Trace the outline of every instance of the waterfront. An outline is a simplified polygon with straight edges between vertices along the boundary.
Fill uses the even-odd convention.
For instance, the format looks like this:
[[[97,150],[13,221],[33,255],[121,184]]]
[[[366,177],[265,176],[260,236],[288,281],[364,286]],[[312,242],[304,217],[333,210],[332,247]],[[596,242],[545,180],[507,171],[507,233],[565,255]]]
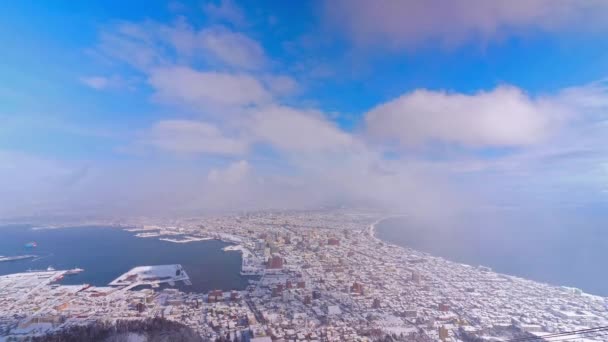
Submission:
[[[62,284],[81,284],[86,283],[97,286],[104,286],[133,267],[144,265],[181,264],[190,276],[193,285],[185,288],[186,291],[206,292],[215,289],[244,289],[247,284],[247,278],[240,275],[241,257],[239,253],[221,251],[228,244],[217,240],[199,241],[184,243],[174,243],[153,238],[136,238],[133,233],[116,228],[98,227],[87,227],[52,229],[34,229],[24,226],[2,226],[0,230],[2,237],[0,241],[0,255],[7,256],[35,254],[36,258],[0,263],[0,275],[26,271],[30,269],[45,269],[50,266],[58,269],[83,268],[85,272],[63,278]],[[25,244],[32,241],[38,243],[36,248],[27,248]]]
[[[96,320],[136,320],[159,317],[186,324],[205,339],[212,340],[225,336],[274,337],[286,339],[341,341],[365,340],[371,330],[385,334],[404,333],[404,340],[440,340],[440,335],[447,336],[446,342],[480,337],[502,341],[582,329],[608,326],[608,297],[584,295],[579,290],[549,285],[521,278],[495,273],[486,268],[472,267],[414,250],[380,242],[368,234],[379,218],[377,214],[341,210],[329,211],[258,212],[246,215],[232,215],[171,220],[170,224],[155,222],[136,224],[150,229],[137,233],[149,237],[138,241],[181,235],[177,241],[193,238],[215,238],[236,243],[229,250],[243,250],[243,268],[262,271],[254,288],[243,291],[229,291],[225,288],[205,293],[141,289],[139,285],[130,290],[129,282],[142,280],[127,274],[119,281],[125,285],[114,288],[57,285],[55,280],[65,275],[65,271],[25,273],[0,276],[0,335],[12,339],[66,329]],[[158,267],[150,281],[165,280],[170,284],[176,265]],[[426,237],[435,245],[442,245],[458,235],[434,232]],[[590,341],[603,341],[602,336],[588,335]],[[177,243],[171,246],[185,247],[188,243]],[[48,243],[38,239],[38,248]],[[39,325],[41,319],[54,323]]]
[[[598,216],[587,216],[585,221],[564,221],[555,216],[548,222],[545,216],[537,215],[534,219],[526,217],[528,224],[518,223],[523,217],[510,217],[493,224],[481,218],[462,220],[467,224],[438,225],[420,224],[414,223],[406,217],[393,217],[383,220],[376,225],[376,236],[384,241],[405,247],[409,247],[454,261],[475,266],[480,265],[490,267],[495,271],[551,284],[576,287],[593,294],[608,296],[608,277],[600,271],[608,255],[608,236],[601,227]]]

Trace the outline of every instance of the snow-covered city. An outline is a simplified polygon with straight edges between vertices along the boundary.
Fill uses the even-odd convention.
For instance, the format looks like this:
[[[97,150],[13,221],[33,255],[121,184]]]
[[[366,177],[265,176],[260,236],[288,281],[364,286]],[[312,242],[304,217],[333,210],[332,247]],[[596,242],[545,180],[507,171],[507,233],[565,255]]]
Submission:
[[[146,238],[159,238],[178,243],[208,239],[216,239],[231,243],[224,252],[242,254],[241,274],[249,278],[249,286],[240,292],[221,288],[205,293],[188,292],[188,270],[179,265],[146,265],[130,270],[105,287],[83,285],[62,285],[56,282],[76,270],[54,270],[36,271],[0,276],[0,340],[17,341],[97,321],[140,320],[157,317],[185,324],[198,333],[203,340],[270,341],[369,341],[383,339],[421,341],[501,341],[547,336],[570,331],[608,326],[608,298],[587,294],[576,288],[554,286],[494,272],[485,266],[460,264],[414,250],[385,243],[374,236],[375,225],[384,215],[344,210],[327,211],[258,212],[247,214],[150,222],[145,219],[126,222],[116,229],[128,229]],[[576,341],[602,341],[607,339],[600,331],[574,336]]]

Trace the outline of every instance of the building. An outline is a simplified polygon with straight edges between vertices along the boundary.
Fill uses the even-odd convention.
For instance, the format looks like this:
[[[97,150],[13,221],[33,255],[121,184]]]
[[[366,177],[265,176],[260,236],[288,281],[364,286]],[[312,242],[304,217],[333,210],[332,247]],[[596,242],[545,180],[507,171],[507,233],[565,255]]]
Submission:
[[[419,284],[421,282],[421,278],[420,273],[416,272],[412,272],[411,281],[417,284]]]
[[[364,295],[364,290],[363,285],[357,282],[355,282],[351,287],[350,292],[353,293],[361,295]]]
[[[283,268],[283,260],[280,256],[276,255],[273,255],[269,260],[267,264],[267,268],[270,269],[279,269]]]
[[[211,303],[222,301],[223,301],[223,291],[221,290],[214,290],[210,292],[208,296],[208,302]]]
[[[266,244],[265,240],[261,239],[257,239],[255,243],[255,250],[261,253],[265,250],[266,246]]]
[[[439,329],[438,334],[439,332],[439,338],[443,341],[447,340],[449,336],[449,333],[447,329],[443,326],[442,325]]]

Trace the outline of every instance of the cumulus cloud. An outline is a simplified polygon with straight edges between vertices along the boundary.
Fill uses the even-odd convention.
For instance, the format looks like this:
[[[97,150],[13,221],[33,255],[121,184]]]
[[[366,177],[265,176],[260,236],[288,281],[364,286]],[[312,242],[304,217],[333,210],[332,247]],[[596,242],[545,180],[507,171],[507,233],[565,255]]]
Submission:
[[[151,71],[148,83],[155,88],[157,98],[165,101],[206,107],[210,105],[229,106],[244,106],[263,103],[271,100],[272,96],[257,79],[246,74],[234,74],[209,71],[208,72],[198,71],[191,68],[175,66],[176,67],[158,68]]]
[[[258,109],[254,112],[251,127],[252,132],[255,137],[260,140],[268,143],[280,150],[287,151],[313,152],[326,151],[333,151],[341,149],[349,145],[353,142],[349,134],[345,133],[330,122],[318,111],[310,110],[299,110],[294,108],[282,106],[270,106]]]
[[[219,67],[248,70],[260,70],[268,64],[267,57],[261,44],[255,40],[242,33],[233,31],[223,26],[204,27],[199,29],[194,27],[183,17],[178,17],[173,24],[162,24],[154,21],[134,22],[120,22],[105,28],[101,31],[98,45],[94,51],[99,54],[108,58],[126,63],[143,72],[147,72],[152,68],[180,64],[191,64],[201,61]]]
[[[228,65],[239,68],[248,69],[261,69],[266,63],[266,58],[264,50],[260,44],[243,34],[234,32],[220,28],[209,28],[201,31],[199,38],[204,49],[214,55],[220,61]]]
[[[315,110],[303,110],[286,106],[270,105],[253,108],[244,111],[242,116],[222,118],[222,127],[198,120],[161,120],[145,132],[139,140],[139,144],[178,154],[215,154],[236,155],[245,153],[251,144],[262,143],[278,151],[292,153],[311,153],[338,152],[350,150],[359,144],[353,136],[343,131],[325,117],[323,113]],[[224,131],[237,129],[237,135],[227,136]]]
[[[284,75],[279,75],[277,76],[271,75],[264,77],[263,81],[270,90],[274,93],[278,95],[289,95],[298,92],[299,86],[296,80],[291,77]]]
[[[596,82],[586,85],[567,88],[544,99],[569,112],[558,124],[559,128],[546,138],[531,145],[519,149],[515,152],[489,158],[473,154],[460,155],[455,161],[450,160],[443,167],[453,169],[450,177],[456,176],[459,182],[470,191],[475,191],[488,203],[506,205],[511,208],[534,207],[554,208],[597,205],[601,203],[606,204],[607,199],[600,191],[606,188],[606,176],[604,167],[608,154],[608,122],[606,114],[608,109],[608,91],[605,86],[605,82]]]
[[[179,154],[206,154],[237,155],[245,153],[247,149],[247,143],[243,140],[225,136],[218,127],[211,124],[199,121],[185,120],[164,120],[155,124],[144,136],[139,142],[145,145],[151,146],[163,151]]]
[[[605,18],[608,14],[608,2],[601,0],[591,0],[587,1],[569,0],[492,1],[478,0],[431,0],[425,1],[407,0],[401,1],[383,0],[377,1],[355,0],[324,1],[324,8],[329,24],[342,30],[351,40],[360,45],[382,45],[396,48],[420,45],[431,39],[437,39],[446,44],[456,45],[474,39],[488,41],[508,31],[518,32],[527,29],[534,29],[554,32],[564,30],[574,31],[584,29],[608,29]]]
[[[122,22],[106,27],[101,32],[99,42],[94,52],[108,59],[127,64],[147,79],[147,84],[153,88],[155,99],[179,106],[188,106],[210,114],[216,113],[237,112],[245,107],[271,103],[284,96],[291,95],[298,90],[298,84],[296,80],[286,75],[277,75],[267,71],[269,62],[262,46],[256,41],[243,34],[221,26],[194,28],[185,18],[181,17],[171,24],[162,24],[152,21],[146,21],[138,23]],[[116,84],[111,78],[82,78],[85,84],[100,89]]]
[[[339,204],[375,205],[428,218],[440,218],[466,204],[479,191],[479,178],[496,187],[506,184],[501,179],[525,178],[539,170],[527,167],[544,158],[555,161],[556,169],[566,165],[561,156],[575,156],[586,160],[585,167],[594,168],[605,153],[580,153],[606,141],[606,127],[601,118],[607,97],[604,83],[566,89],[554,95],[534,97],[511,85],[471,94],[419,89],[374,107],[365,114],[360,133],[344,129],[322,111],[285,104],[285,97],[299,91],[298,82],[287,74],[274,74],[262,45],[243,34],[224,27],[194,27],[181,17],[171,24],[121,22],[103,29],[96,51],[114,62],[125,63],[147,79],[155,101],[170,105],[173,112],[133,138],[135,147],[165,152],[159,164],[156,154],[144,154],[138,162],[119,164],[97,162],[91,166],[47,161],[34,157],[7,157],[20,165],[0,164],[0,188],[12,190],[0,194],[0,202],[11,198],[24,182],[32,185],[28,194],[59,206],[69,201],[98,209],[101,203],[111,214],[123,210],[130,215],[134,206],[148,213],[164,214],[177,211],[195,213],[205,210],[280,208],[306,208]],[[450,43],[459,43],[473,36],[492,38],[503,29],[533,26],[553,30],[562,27],[572,16],[581,15],[584,6],[563,0],[554,0],[559,4],[546,11],[547,1],[537,0],[519,3],[466,0],[444,1],[434,0],[422,7],[413,1],[376,3],[338,0],[326,3],[329,16],[358,43],[366,44],[373,40],[401,47],[420,43],[424,38],[435,37]],[[434,142],[478,148],[515,147],[528,152],[488,161],[469,148],[451,160],[431,160],[433,156],[417,154],[419,145],[432,149]],[[212,21],[242,25],[245,20],[233,2],[224,1],[204,7]],[[93,88],[106,89],[111,79],[97,76],[81,80]],[[567,172],[542,173],[558,178],[568,173],[590,175],[570,167]],[[393,142],[402,148],[394,155],[385,154]],[[306,69],[309,77],[315,77],[315,64]],[[15,176],[20,168],[31,170],[30,174]],[[592,0],[585,5],[597,10],[598,3]],[[198,158],[175,158],[171,156],[194,155]],[[584,135],[588,142],[575,146],[572,142],[581,142]],[[546,144],[554,144],[557,150],[548,151]],[[52,198],[58,192],[66,202]],[[64,189],[69,182],[71,191]]]
[[[538,99],[531,98],[519,89],[511,86],[501,86],[489,92],[481,92],[471,95],[439,91],[419,90],[404,94],[398,98],[378,106],[366,113],[365,120],[369,134],[382,140],[393,140],[407,146],[418,145],[436,141],[452,143],[475,147],[496,146],[522,146],[534,144],[548,137],[559,122],[568,115],[569,109],[556,101],[542,98]]]

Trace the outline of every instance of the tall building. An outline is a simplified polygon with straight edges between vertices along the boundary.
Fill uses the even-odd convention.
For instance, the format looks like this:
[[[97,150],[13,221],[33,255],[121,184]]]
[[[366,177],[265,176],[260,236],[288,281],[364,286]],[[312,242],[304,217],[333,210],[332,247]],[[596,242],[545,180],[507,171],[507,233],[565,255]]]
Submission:
[[[421,277],[420,273],[416,272],[412,272],[411,281],[417,284],[419,284],[421,281]]]
[[[439,329],[438,334],[439,332],[439,338],[443,341],[447,340],[449,336],[449,333],[447,329],[443,326],[442,325]]]
[[[266,246],[266,244],[265,240],[261,239],[258,239],[255,243],[255,249],[260,252],[263,252]]]
[[[267,268],[270,269],[279,269],[283,268],[283,260],[280,256],[276,255],[273,255],[269,260],[267,264]]]

